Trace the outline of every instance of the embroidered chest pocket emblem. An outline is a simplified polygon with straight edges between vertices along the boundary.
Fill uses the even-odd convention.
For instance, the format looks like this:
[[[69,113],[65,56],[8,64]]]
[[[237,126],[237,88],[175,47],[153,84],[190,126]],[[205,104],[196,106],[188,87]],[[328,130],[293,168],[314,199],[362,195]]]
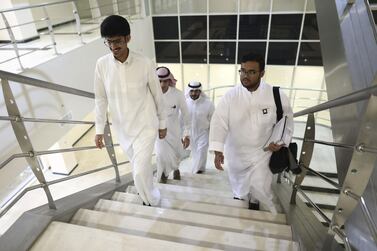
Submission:
[[[267,114],[268,113],[268,109],[266,108],[264,109],[262,109],[263,114]]]

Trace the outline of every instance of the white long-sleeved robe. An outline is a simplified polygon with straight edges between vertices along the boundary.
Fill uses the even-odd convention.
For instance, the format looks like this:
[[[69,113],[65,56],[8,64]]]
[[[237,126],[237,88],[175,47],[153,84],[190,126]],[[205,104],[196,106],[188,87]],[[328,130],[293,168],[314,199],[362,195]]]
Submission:
[[[191,118],[191,140],[190,144],[193,164],[192,168],[192,172],[195,173],[199,171],[205,171],[206,165],[209,142],[209,131],[211,118],[213,114],[214,110],[214,106],[207,96],[206,97],[202,92],[200,96],[197,100],[193,100],[189,95],[186,95],[186,100],[190,114]]]
[[[153,186],[153,171],[151,165],[151,159],[154,142],[157,136],[158,128],[162,129],[166,128],[166,112],[162,97],[162,93],[158,78],[155,73],[155,67],[151,60],[129,50],[129,55],[126,61],[122,63],[115,59],[112,54],[108,54],[98,59],[95,71],[94,84],[95,100],[96,122],[96,134],[103,134],[106,121],[106,113],[108,108],[111,115],[113,128],[117,134],[119,142],[123,150],[129,156],[133,170],[133,176],[135,184],[140,196],[146,204],[156,205],[159,202],[160,196],[159,190]]]
[[[163,139],[157,139],[156,144],[157,170],[157,178],[160,179],[163,172],[166,177],[172,171],[178,169],[180,161],[182,157],[183,149],[181,139],[186,136],[190,136],[190,117],[183,93],[179,90],[173,87],[169,87],[166,93],[163,94],[164,101],[167,113],[167,118],[166,123],[168,131],[166,137]],[[183,125],[183,136],[180,124],[180,116],[182,117]]]
[[[272,132],[273,126],[276,122],[276,106],[274,100],[272,86],[261,81],[260,85],[257,90],[253,92],[249,92],[246,88],[239,84],[226,93],[217,106],[211,121],[210,134],[210,143],[209,150],[223,152],[228,165],[228,173],[234,196],[240,198],[248,198],[251,192],[252,199],[256,199],[265,204],[269,208],[273,207],[272,199],[273,197],[271,190],[272,174],[269,168],[269,160],[272,153],[269,151],[264,151],[263,147],[268,139]],[[289,135],[285,144],[289,145],[293,132],[293,113],[287,97],[284,93],[280,91],[282,104],[284,115],[288,115],[287,128]]]

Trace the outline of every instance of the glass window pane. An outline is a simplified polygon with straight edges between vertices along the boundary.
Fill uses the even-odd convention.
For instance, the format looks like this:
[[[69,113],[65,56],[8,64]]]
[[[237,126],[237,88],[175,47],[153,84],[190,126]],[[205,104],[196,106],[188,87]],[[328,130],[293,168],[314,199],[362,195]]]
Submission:
[[[324,71],[323,67],[315,66],[297,66],[295,72],[293,87],[300,88],[302,88],[321,89],[324,79]]]
[[[291,85],[293,73],[294,66],[276,65],[266,65],[265,70],[264,80],[268,83],[274,85],[276,85],[284,87],[290,87]]]
[[[184,87],[186,88],[189,82],[194,80],[199,81],[202,85],[204,90],[208,88],[208,65],[206,64],[183,64],[184,80]]]
[[[152,14],[176,14],[178,13],[177,8],[177,0],[152,0],[154,1],[150,1],[152,12]]]
[[[154,39],[178,39],[178,18],[176,17],[153,17],[153,23]]]
[[[377,25],[377,11],[374,11],[372,12],[375,24]]]
[[[211,64],[213,63],[217,63],[234,64],[235,62],[235,51],[236,43],[234,42],[210,42],[209,45],[209,60]]]
[[[207,17],[205,16],[181,16],[180,18],[181,32],[181,39],[207,39]]]
[[[289,12],[297,11],[301,12],[305,9],[304,8],[305,1],[301,0],[273,0],[273,6],[272,11],[275,12],[280,12],[284,11]]]
[[[270,0],[256,1],[244,0],[240,0],[240,12],[242,13],[246,12],[250,13],[269,12],[270,10]]]
[[[302,39],[319,39],[318,25],[317,24],[316,14],[306,14],[305,17],[304,26],[303,28]]]
[[[180,13],[186,14],[187,13],[191,14],[192,13],[207,13],[207,5],[206,1],[200,0],[180,0]]]
[[[225,85],[233,85],[235,84],[235,80],[237,76],[237,80],[239,83],[238,73],[236,77],[236,75],[236,73],[238,69],[239,68],[234,65],[218,64],[210,64],[210,88],[212,88]],[[219,99],[222,94],[221,90],[217,91],[216,92],[216,97],[217,95]],[[226,91],[225,88],[223,93],[227,92]]]
[[[207,43],[205,42],[182,42],[181,46],[182,48],[182,62],[185,63],[206,63],[207,61]]]
[[[179,43],[177,42],[155,42],[156,59],[157,63],[180,63],[179,52]]]
[[[301,45],[298,62],[299,65],[308,65],[321,66],[323,65],[322,60],[321,50],[319,42],[302,42]]]
[[[209,12],[212,13],[236,13],[237,11],[237,0],[209,0]],[[202,1],[206,2],[204,0]]]
[[[314,0],[308,0],[307,3],[306,11],[314,11],[314,12],[316,11],[315,4]]]
[[[209,19],[209,38],[212,39],[236,39],[237,17],[236,15],[221,15],[217,16],[210,16]]]
[[[267,39],[268,23],[269,16],[267,15],[241,15],[240,17],[239,30],[239,39]]]
[[[298,43],[296,42],[270,42],[269,44],[267,65],[268,64],[277,65],[294,65],[297,51]]]
[[[272,15],[271,25],[270,38],[271,39],[299,39],[301,23],[302,19],[302,14],[275,14],[277,15]]]
[[[240,64],[241,62],[242,56],[252,52],[253,53],[261,55],[261,56],[265,57],[266,46],[266,42],[239,42],[238,47],[238,62],[236,63]]]

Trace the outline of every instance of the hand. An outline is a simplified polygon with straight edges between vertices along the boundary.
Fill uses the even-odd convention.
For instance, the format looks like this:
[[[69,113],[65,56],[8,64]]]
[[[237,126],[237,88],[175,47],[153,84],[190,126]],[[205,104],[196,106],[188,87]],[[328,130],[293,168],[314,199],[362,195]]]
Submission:
[[[163,129],[159,129],[159,139],[164,139],[166,136],[167,132],[167,128]]]
[[[268,150],[274,152],[279,151],[283,145],[273,144],[275,143],[270,143],[268,147]]]
[[[185,149],[190,145],[190,138],[187,136],[186,136],[182,139],[181,140],[184,150]]]
[[[224,170],[222,166],[223,163],[224,165],[224,156],[222,152],[215,151],[215,157],[214,162],[216,169],[224,171],[222,170]]]
[[[105,146],[103,142],[104,136],[103,134],[97,134],[95,137],[95,144],[97,148],[101,149],[103,149],[101,148]]]

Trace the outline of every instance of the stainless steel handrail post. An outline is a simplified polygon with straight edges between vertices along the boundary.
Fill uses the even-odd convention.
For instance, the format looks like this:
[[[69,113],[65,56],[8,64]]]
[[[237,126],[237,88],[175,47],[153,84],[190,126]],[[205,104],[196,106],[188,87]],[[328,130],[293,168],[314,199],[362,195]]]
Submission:
[[[54,36],[52,25],[51,19],[50,18],[48,14],[46,6],[42,6],[44,7],[42,8],[46,19],[46,23],[48,27],[48,32],[50,36],[54,50],[55,54],[57,55],[59,54],[56,47],[56,42]]]
[[[8,34],[15,52],[18,62],[20,66],[21,70],[24,70],[24,68],[21,62],[20,57],[19,51],[15,37],[11,27],[10,26],[8,21],[4,13],[2,11],[1,15],[5,25],[8,32]]]
[[[304,140],[301,151],[300,158],[298,164],[301,166],[309,167],[311,160],[314,148],[314,143],[312,142],[306,141]],[[304,139],[314,139],[315,137],[315,123],[314,114],[313,113],[309,114],[308,114],[305,132],[304,137]],[[296,176],[291,196],[290,204],[296,204],[296,197],[297,191],[296,187],[301,185],[306,175],[308,169],[302,168],[302,172]]]
[[[72,1],[73,15],[75,19],[76,25],[77,34],[79,37],[81,43],[84,44],[85,44],[83,40],[81,28],[81,23],[80,16],[79,16],[76,4],[74,1]]]
[[[116,178],[116,182],[120,182],[120,178],[118,166],[116,156],[114,147],[112,139],[111,131],[108,119],[104,129],[104,138],[107,151],[111,161],[114,168]]]
[[[368,225],[368,227],[373,238],[376,243],[377,243],[377,228],[376,224],[373,219],[371,215],[370,211],[367,206],[363,197],[358,195],[354,193],[349,189],[345,188],[344,193],[353,199],[359,202],[365,219]]]
[[[23,152],[29,153],[29,157],[26,157],[26,161],[27,161],[34,174],[43,188],[45,192],[48,202],[50,209],[57,209],[48,186],[45,179],[40,163],[37,158],[34,154],[34,150],[25,126],[22,121],[11,121],[11,124],[16,137],[20,147]],[[20,113],[15,99],[14,98],[11,88],[10,88],[8,80],[3,78],[1,81],[4,98],[8,114],[10,116],[20,117]]]

